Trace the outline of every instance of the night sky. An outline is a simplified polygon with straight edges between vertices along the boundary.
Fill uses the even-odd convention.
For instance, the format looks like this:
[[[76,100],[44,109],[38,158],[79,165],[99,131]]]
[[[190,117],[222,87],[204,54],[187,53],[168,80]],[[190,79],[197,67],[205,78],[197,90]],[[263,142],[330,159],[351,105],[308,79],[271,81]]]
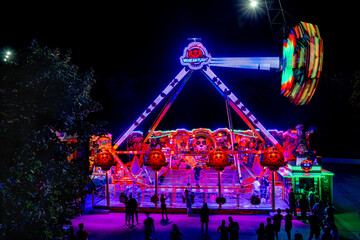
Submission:
[[[4,49],[11,48],[15,50],[29,46],[32,40],[36,38],[41,45],[64,50],[71,49],[74,63],[83,71],[94,68],[97,82],[94,90],[94,97],[104,106],[104,111],[92,117],[109,122],[107,128],[115,139],[134,121],[176,75],[182,69],[179,58],[190,37],[201,37],[202,42],[213,57],[270,56],[281,56],[281,45],[274,43],[264,5],[256,15],[246,10],[247,0],[234,0],[172,1],[123,1],[111,3],[90,2],[76,7],[74,3],[52,2],[51,6],[37,5],[33,2],[18,6],[2,6],[0,48]],[[312,147],[324,156],[360,157],[358,115],[354,110],[344,109],[343,102],[345,93],[327,80],[334,74],[343,74],[344,78],[360,68],[359,52],[356,31],[359,20],[358,14],[355,6],[343,5],[339,2],[320,0],[315,1],[305,0],[282,0],[283,6],[290,26],[297,20],[317,24],[324,40],[324,73],[314,97],[307,106],[295,106],[280,94],[280,73],[212,67],[213,71],[235,94],[266,128],[283,130],[292,129],[299,123],[304,123],[308,127],[317,127],[312,137]],[[213,129],[228,126],[224,99],[200,72],[195,72],[157,129],[162,130],[205,127]],[[138,129],[146,132],[162,106],[149,116]],[[232,112],[234,127],[244,129],[248,128],[236,114]]]

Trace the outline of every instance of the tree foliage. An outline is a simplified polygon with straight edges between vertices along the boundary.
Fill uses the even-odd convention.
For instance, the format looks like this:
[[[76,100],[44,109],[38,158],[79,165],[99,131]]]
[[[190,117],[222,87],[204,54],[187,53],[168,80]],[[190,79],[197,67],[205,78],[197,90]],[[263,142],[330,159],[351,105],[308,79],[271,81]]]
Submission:
[[[75,200],[82,196],[88,180],[88,159],[84,156],[70,162],[66,158],[76,150],[85,149],[92,134],[99,134],[103,132],[103,124],[89,120],[92,113],[101,110],[101,106],[91,98],[91,89],[95,82],[93,70],[81,74],[78,67],[71,62],[71,52],[69,51],[62,55],[58,49],[51,49],[40,46],[35,40],[30,47],[18,53],[16,63],[4,64],[0,66],[0,73],[1,85],[0,89],[1,97],[0,145],[2,150],[0,181],[1,232],[0,239],[62,239],[64,232],[62,228],[67,219],[73,218],[76,214]],[[76,136],[76,142],[61,141],[58,133],[64,133],[68,136]]]

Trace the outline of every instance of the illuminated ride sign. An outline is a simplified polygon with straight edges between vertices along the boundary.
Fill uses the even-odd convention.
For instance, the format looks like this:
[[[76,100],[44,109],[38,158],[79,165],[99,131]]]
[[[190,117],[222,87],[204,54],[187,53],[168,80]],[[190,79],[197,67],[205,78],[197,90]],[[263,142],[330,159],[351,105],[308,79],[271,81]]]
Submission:
[[[305,160],[301,162],[301,167],[303,171],[307,173],[308,172],[312,169],[312,161],[308,159]]]
[[[180,58],[180,61],[183,66],[187,66],[191,69],[193,70],[197,70],[201,69],[204,65],[208,65],[210,63],[211,57],[204,46],[199,42],[192,42],[185,48],[183,54]]]

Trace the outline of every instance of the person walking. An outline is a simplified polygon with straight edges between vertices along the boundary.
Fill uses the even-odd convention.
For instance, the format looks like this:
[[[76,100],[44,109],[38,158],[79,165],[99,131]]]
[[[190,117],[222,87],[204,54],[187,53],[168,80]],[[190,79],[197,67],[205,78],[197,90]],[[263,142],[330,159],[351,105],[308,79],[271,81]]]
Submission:
[[[257,236],[258,234],[257,240],[266,240],[265,235],[265,227],[264,223],[260,223],[260,225],[258,229],[256,231]]]
[[[203,206],[200,211],[201,228],[201,234],[203,234],[203,230],[204,226],[205,223],[206,231],[206,235],[208,235],[208,229],[209,217],[210,213],[209,209],[206,202],[205,204],[204,202]]]
[[[184,196],[187,209],[187,215],[190,216],[192,215],[191,207],[192,203],[190,194],[188,190],[189,189],[185,189],[185,191]]]
[[[265,227],[265,234],[266,240],[274,240],[275,236],[275,231],[274,226],[271,222],[271,218],[268,217],[267,220],[267,225]]]
[[[145,230],[145,240],[152,240],[151,236],[153,232],[154,234],[155,232],[155,228],[153,219],[151,218],[149,213],[146,213],[147,218],[146,218],[144,222]]]
[[[76,236],[78,240],[87,240],[90,234],[85,230],[84,229],[84,225],[83,223],[79,223],[78,228],[79,226],[79,230],[76,232]]]
[[[230,223],[229,224],[229,228],[228,226],[229,230],[230,240],[239,240],[239,224],[237,222],[233,221],[233,219],[231,216],[228,218]]]
[[[161,209],[162,219],[164,219],[164,213],[166,217],[166,220],[169,220],[167,213],[166,203],[165,202],[167,199],[164,194],[161,194],[160,203],[161,201]]]
[[[299,207],[301,211],[301,218],[303,222],[306,222],[307,218],[306,213],[307,215],[307,211],[309,207],[309,202],[305,194],[302,194],[302,196],[299,202]]]
[[[292,218],[293,218],[292,214],[291,214],[289,209],[288,208],[285,210],[287,214],[285,217],[285,231],[287,234],[288,240],[291,240],[291,236],[292,222]]]
[[[172,230],[170,234],[170,240],[180,240],[182,239],[183,235],[180,231],[177,225],[175,224],[172,225]]]
[[[273,218],[273,222],[275,233],[276,238],[277,240],[279,239],[278,234],[279,230],[280,232],[281,226],[281,221],[283,220],[283,216],[281,214],[281,210],[279,207],[277,210],[277,214],[275,214]]]
[[[217,232],[220,233],[221,233],[220,238],[220,240],[229,240],[228,235],[229,230],[227,226],[226,228],[226,221],[224,220],[222,220],[222,224],[218,227]]]

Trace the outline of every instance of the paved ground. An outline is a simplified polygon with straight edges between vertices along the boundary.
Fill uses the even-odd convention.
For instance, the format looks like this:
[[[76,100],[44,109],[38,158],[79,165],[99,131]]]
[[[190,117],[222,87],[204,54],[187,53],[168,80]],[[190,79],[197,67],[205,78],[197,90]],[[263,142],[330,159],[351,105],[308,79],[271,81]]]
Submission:
[[[86,215],[76,218],[72,223],[77,226],[78,223],[83,222],[86,229],[91,235],[88,239],[99,239],[103,240],[118,239],[144,239],[144,227],[143,223],[146,217],[143,213],[139,214],[139,221],[141,224],[137,225],[133,228],[125,225],[124,218],[124,213],[111,213],[107,215]],[[199,216],[188,217],[184,214],[173,214],[169,215],[169,222],[161,222],[161,214],[151,214],[150,216],[154,219],[156,231],[152,238],[161,240],[165,239],[169,239],[172,224],[176,224],[183,233],[186,240],[209,239],[220,239],[220,234],[216,232],[217,229],[223,219],[225,219],[229,224],[228,217],[230,215],[214,215],[210,216],[209,231],[209,236],[207,237],[201,235],[201,225]],[[261,215],[232,215],[235,221],[239,222],[240,228],[240,233],[241,239],[257,239],[255,232],[261,222],[266,223],[266,218],[269,216]],[[304,234],[302,235],[307,237],[309,233],[309,229],[308,225],[294,219],[293,224],[293,235],[296,230]],[[279,235],[280,239],[288,239],[282,225],[282,229]]]
[[[337,209],[336,218],[336,222],[340,231],[341,239],[360,239],[360,218],[358,214],[360,210],[360,165],[350,165],[326,164],[324,168],[335,173],[334,182],[334,204]],[[90,240],[131,239],[144,239],[144,228],[143,223],[146,216],[142,213],[139,214],[139,220],[140,224],[132,228],[125,225],[124,218],[124,213],[111,213],[107,214],[88,214],[77,218],[72,221],[77,231],[77,224],[83,222],[86,229],[91,233]],[[161,214],[154,214],[150,216],[154,219],[156,231],[153,237],[159,240],[169,239],[172,224],[178,225],[186,240],[197,239],[220,239],[220,235],[216,231],[217,227],[221,224],[221,220],[225,219],[228,225],[228,215],[211,215],[209,227],[209,237],[202,236],[200,230],[200,220],[199,216],[188,217],[183,214],[169,214],[170,222],[161,222]],[[255,232],[261,222],[266,223],[267,215],[232,215],[235,221],[239,222],[241,239],[257,239]],[[296,230],[304,235],[304,239],[308,239],[309,233],[309,225],[294,219],[293,224],[292,237]],[[279,239],[287,239],[284,229],[284,223],[282,223],[282,227],[279,235]]]

